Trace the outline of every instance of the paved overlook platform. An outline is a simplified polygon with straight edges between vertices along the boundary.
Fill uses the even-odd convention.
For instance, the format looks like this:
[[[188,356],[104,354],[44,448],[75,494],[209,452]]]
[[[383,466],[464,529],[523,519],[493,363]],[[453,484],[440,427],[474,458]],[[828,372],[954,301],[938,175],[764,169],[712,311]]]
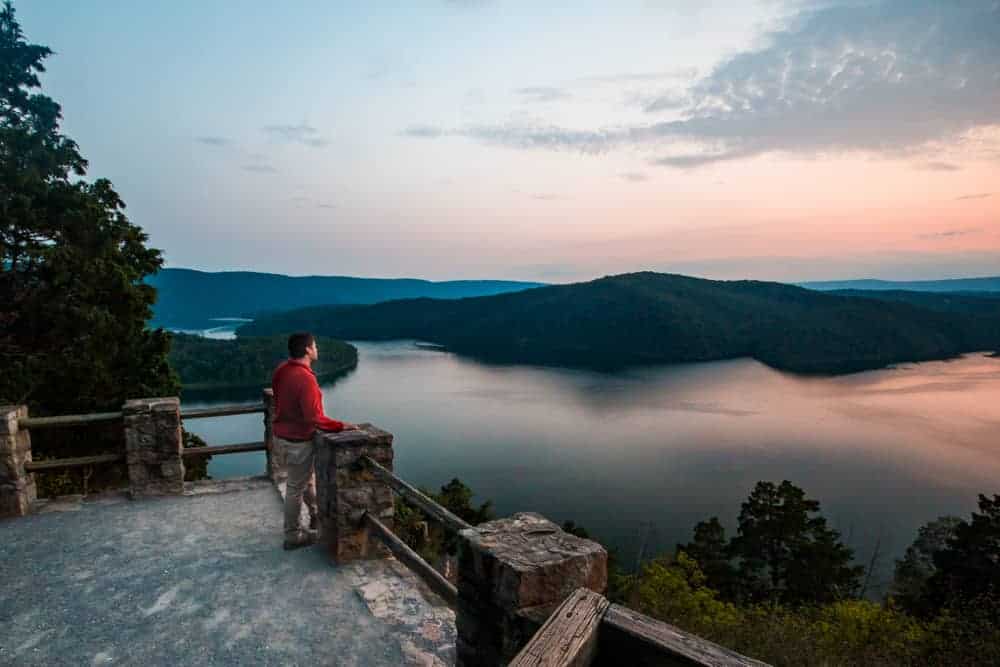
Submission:
[[[452,665],[455,660],[455,614],[409,570],[391,558],[335,567],[320,547],[282,551],[281,501],[270,481],[263,479],[195,483],[184,496],[131,501],[118,495],[37,504],[37,513],[18,519],[0,520],[0,665],[92,665],[115,664],[164,665]]]

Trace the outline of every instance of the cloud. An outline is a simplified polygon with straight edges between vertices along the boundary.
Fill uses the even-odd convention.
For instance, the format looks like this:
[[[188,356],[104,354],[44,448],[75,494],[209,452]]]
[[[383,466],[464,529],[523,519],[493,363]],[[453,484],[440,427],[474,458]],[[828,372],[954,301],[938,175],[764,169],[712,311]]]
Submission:
[[[445,130],[439,127],[430,125],[421,125],[412,125],[404,129],[401,134],[405,136],[419,138],[437,138],[446,134]]]
[[[544,201],[552,201],[563,200],[567,197],[551,193],[534,193],[529,196],[533,199]]]
[[[318,129],[304,123],[297,125],[269,125],[262,128],[265,133],[278,140],[289,143],[296,143],[316,148],[324,147],[328,145],[329,141],[321,136]]]
[[[243,165],[242,169],[246,171],[258,173],[277,173],[278,170],[272,166],[267,164],[252,163]]]
[[[531,102],[542,103],[569,99],[573,97],[569,92],[561,88],[546,86],[535,86],[520,88],[514,91],[523,97],[526,101]]]
[[[963,228],[959,229],[944,230],[939,232],[928,233],[919,235],[915,238],[930,240],[948,239],[978,233],[983,230],[979,228]]]
[[[955,197],[954,201],[971,200],[982,199],[990,197],[993,193],[979,193],[975,194],[969,194]]]
[[[951,163],[940,161],[929,161],[917,165],[916,168],[927,171],[938,171],[947,172],[958,171],[962,169],[962,167]]]
[[[846,0],[838,4],[807,7],[791,18],[783,28],[767,35],[763,47],[737,54],[688,87],[686,104],[674,120],[621,128],[571,129],[556,126],[513,124],[464,128],[448,132],[492,144],[522,149],[570,150],[595,154],[626,146],[667,153],[656,164],[686,168],[773,152],[809,155],[856,151],[896,156],[918,154],[934,142],[951,142],[971,131],[1000,126],[1000,2],[940,2],[936,0],[889,0],[864,4]],[[679,100],[667,96],[660,102],[649,101],[652,110],[664,110]]]
[[[316,208],[327,209],[333,209],[337,208],[337,204],[323,203],[318,203]]]
[[[638,172],[627,172],[618,175],[623,180],[630,182],[642,182],[648,180],[648,176],[644,173]]]
[[[224,147],[232,145],[234,142],[229,138],[218,136],[200,136],[195,138],[195,141],[209,146],[218,147]]]

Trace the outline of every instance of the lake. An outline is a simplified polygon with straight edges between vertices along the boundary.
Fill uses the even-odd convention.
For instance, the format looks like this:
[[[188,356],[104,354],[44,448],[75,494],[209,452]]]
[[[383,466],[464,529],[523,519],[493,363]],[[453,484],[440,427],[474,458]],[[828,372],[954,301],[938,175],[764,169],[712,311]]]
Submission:
[[[360,343],[358,369],[323,389],[327,414],[354,422],[371,422],[395,434],[396,473],[414,484],[435,489],[456,476],[495,505],[498,515],[533,510],[559,522],[571,518],[618,552],[625,566],[687,540],[695,523],[716,514],[731,533],[741,505],[756,481],[789,479],[821,503],[824,514],[865,563],[880,542],[880,579],[891,579],[893,558],[901,555],[921,524],[947,513],[968,517],[979,493],[1000,493],[1000,360],[976,353],[946,362],[920,363],[838,377],[804,377],[778,372],[750,359],[636,369],[612,374],[555,368],[489,365],[408,342]],[[189,421],[188,427],[215,445],[262,439],[260,415]],[[215,457],[208,470],[216,478],[264,473],[263,453]],[[186,402],[185,407],[203,407],[227,400]]]

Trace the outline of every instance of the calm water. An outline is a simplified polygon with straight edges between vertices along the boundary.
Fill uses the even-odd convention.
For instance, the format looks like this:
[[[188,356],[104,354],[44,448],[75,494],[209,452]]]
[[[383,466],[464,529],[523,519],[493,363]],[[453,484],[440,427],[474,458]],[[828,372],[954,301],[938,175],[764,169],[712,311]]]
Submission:
[[[457,475],[485,499],[493,499],[499,516],[531,509],[559,521],[571,518],[620,551],[625,564],[634,562],[643,543],[647,555],[689,539],[693,524],[714,514],[732,531],[742,502],[756,481],[789,479],[822,503],[823,512],[865,561],[881,539],[883,579],[891,575],[892,558],[901,554],[922,523],[947,513],[966,515],[975,507],[976,493],[1000,493],[1000,360],[978,354],[947,362],[932,362],[835,378],[804,378],[777,372],[750,359],[641,369],[617,374],[521,366],[492,366],[407,343],[359,343],[358,370],[323,390],[327,413],[355,422],[369,421],[395,433],[397,474],[416,484],[434,489]],[[192,421],[188,426],[214,444],[251,441],[263,436],[259,415]],[[216,457],[208,470],[216,478],[263,473],[263,454]]]

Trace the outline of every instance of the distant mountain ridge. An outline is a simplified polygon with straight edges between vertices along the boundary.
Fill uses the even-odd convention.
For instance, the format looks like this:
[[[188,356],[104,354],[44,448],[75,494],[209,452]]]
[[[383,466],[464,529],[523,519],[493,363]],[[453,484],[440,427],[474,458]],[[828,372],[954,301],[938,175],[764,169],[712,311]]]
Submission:
[[[212,318],[255,316],[264,312],[273,312],[324,304],[370,304],[388,300],[424,297],[447,299],[497,294],[537,287],[542,283],[486,280],[463,280],[436,282],[416,279],[384,279],[337,276],[317,276],[295,277],[278,274],[251,272],[205,272],[191,269],[167,268],[150,277],[147,282],[157,289],[158,297],[154,309],[153,325],[178,328],[209,326],[205,323]]]
[[[834,281],[818,281],[795,283],[796,285],[809,289],[825,291],[838,290],[868,290],[872,291],[893,290],[928,292],[1000,292],[1000,276],[990,277],[967,278],[938,280],[908,281],[889,281],[869,279]]]
[[[779,283],[748,281],[716,281],[648,272],[607,277],[584,283],[540,287],[515,293],[447,301],[423,298],[388,302],[365,306],[314,307],[263,316],[238,330],[238,335],[272,335],[298,329],[349,340],[417,339],[443,345],[449,350],[492,361],[606,368],[657,363],[689,362],[752,357],[775,368],[806,373],[841,373],[881,367],[892,363],[948,358],[968,351],[995,350],[1000,344],[1000,296],[964,296],[885,292],[874,298],[852,294],[831,294]]]

